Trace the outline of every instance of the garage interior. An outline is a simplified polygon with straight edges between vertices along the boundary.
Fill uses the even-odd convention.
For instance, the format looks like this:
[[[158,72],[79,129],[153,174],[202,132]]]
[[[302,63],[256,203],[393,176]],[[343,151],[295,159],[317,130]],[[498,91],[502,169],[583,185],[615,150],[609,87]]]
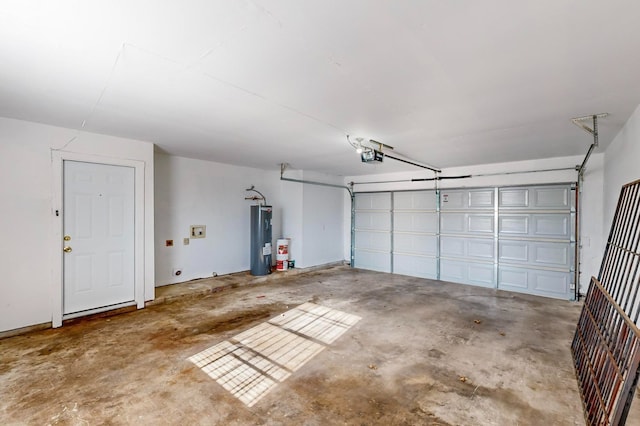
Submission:
[[[629,1],[597,2],[417,2],[167,1],[63,2],[6,1],[0,11],[0,193],[3,201],[0,300],[0,421],[4,424],[534,424],[640,424],[637,387],[638,335],[638,189],[640,149],[640,52],[639,5]],[[255,230],[253,212],[269,213]],[[616,406],[606,413],[607,391]]]

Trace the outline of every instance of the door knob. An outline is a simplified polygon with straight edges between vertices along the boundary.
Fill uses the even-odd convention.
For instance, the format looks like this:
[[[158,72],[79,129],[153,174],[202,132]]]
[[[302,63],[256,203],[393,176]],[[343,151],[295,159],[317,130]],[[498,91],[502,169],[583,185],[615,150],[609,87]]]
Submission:
[[[69,253],[72,252],[72,248],[69,246],[65,246],[63,249],[63,250],[65,253]]]
[[[63,238],[64,241],[69,241],[71,240],[71,236],[67,235],[66,234]]]

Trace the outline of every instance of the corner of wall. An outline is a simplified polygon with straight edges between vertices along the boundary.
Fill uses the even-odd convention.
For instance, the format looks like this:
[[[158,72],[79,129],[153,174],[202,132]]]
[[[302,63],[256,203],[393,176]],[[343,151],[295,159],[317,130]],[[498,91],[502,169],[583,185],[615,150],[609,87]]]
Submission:
[[[579,212],[581,225],[579,238],[581,246],[580,253],[580,290],[583,295],[587,291],[591,276],[597,275],[599,270],[604,248],[603,219],[603,208],[602,210],[604,191],[604,153],[598,153],[591,156],[586,168],[582,184],[580,196],[580,208]]]
[[[604,159],[604,226],[606,231],[610,227],[621,188],[625,184],[640,179],[640,169],[638,166],[638,160],[640,157],[640,105],[638,105],[635,110],[611,143],[606,149]]]

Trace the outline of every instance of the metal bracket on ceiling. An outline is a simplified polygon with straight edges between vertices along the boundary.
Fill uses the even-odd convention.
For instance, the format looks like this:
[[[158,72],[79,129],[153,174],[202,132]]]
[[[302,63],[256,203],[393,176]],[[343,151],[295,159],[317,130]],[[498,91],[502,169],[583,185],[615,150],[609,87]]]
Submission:
[[[577,117],[570,120],[577,126],[591,134],[597,136],[597,120],[600,118],[604,118],[608,116],[608,113],[602,113],[598,114],[590,115],[587,116]],[[593,128],[587,127],[589,126],[584,123],[589,120],[593,120]]]
[[[599,144],[598,119],[607,117],[610,114],[606,113],[601,113],[599,114],[595,114],[588,116],[578,117],[571,120],[575,125],[581,128],[587,132],[593,135],[593,142],[589,148],[587,153],[582,163],[582,164],[576,166],[576,171],[577,169],[579,175],[579,179],[582,179],[585,171],[586,165],[591,155],[594,150]],[[591,129],[585,122],[591,119],[593,127]]]
[[[351,146],[357,150],[361,150],[360,153],[363,150],[376,149],[380,151],[384,148],[394,150],[394,147],[372,139],[367,139],[363,137],[356,137],[351,140],[350,135],[346,135],[347,140]]]
[[[369,143],[373,144],[378,145],[378,149],[381,151],[385,148],[387,149],[394,150],[394,147],[372,139],[369,139]]]
[[[282,163],[280,164],[281,174],[281,178],[283,177],[284,173],[288,167],[290,165],[287,163]]]

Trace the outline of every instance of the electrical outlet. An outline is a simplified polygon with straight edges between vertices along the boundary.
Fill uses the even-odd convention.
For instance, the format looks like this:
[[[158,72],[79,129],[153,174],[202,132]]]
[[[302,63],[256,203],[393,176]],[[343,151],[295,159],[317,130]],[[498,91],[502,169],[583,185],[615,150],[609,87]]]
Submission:
[[[165,244],[167,248],[168,247],[172,247],[174,244],[173,245],[173,240],[166,240]]]
[[[183,245],[189,245],[190,241],[190,239],[188,238],[183,238]]]
[[[204,225],[192,225],[190,228],[190,238],[205,238],[206,236],[206,226]]]

